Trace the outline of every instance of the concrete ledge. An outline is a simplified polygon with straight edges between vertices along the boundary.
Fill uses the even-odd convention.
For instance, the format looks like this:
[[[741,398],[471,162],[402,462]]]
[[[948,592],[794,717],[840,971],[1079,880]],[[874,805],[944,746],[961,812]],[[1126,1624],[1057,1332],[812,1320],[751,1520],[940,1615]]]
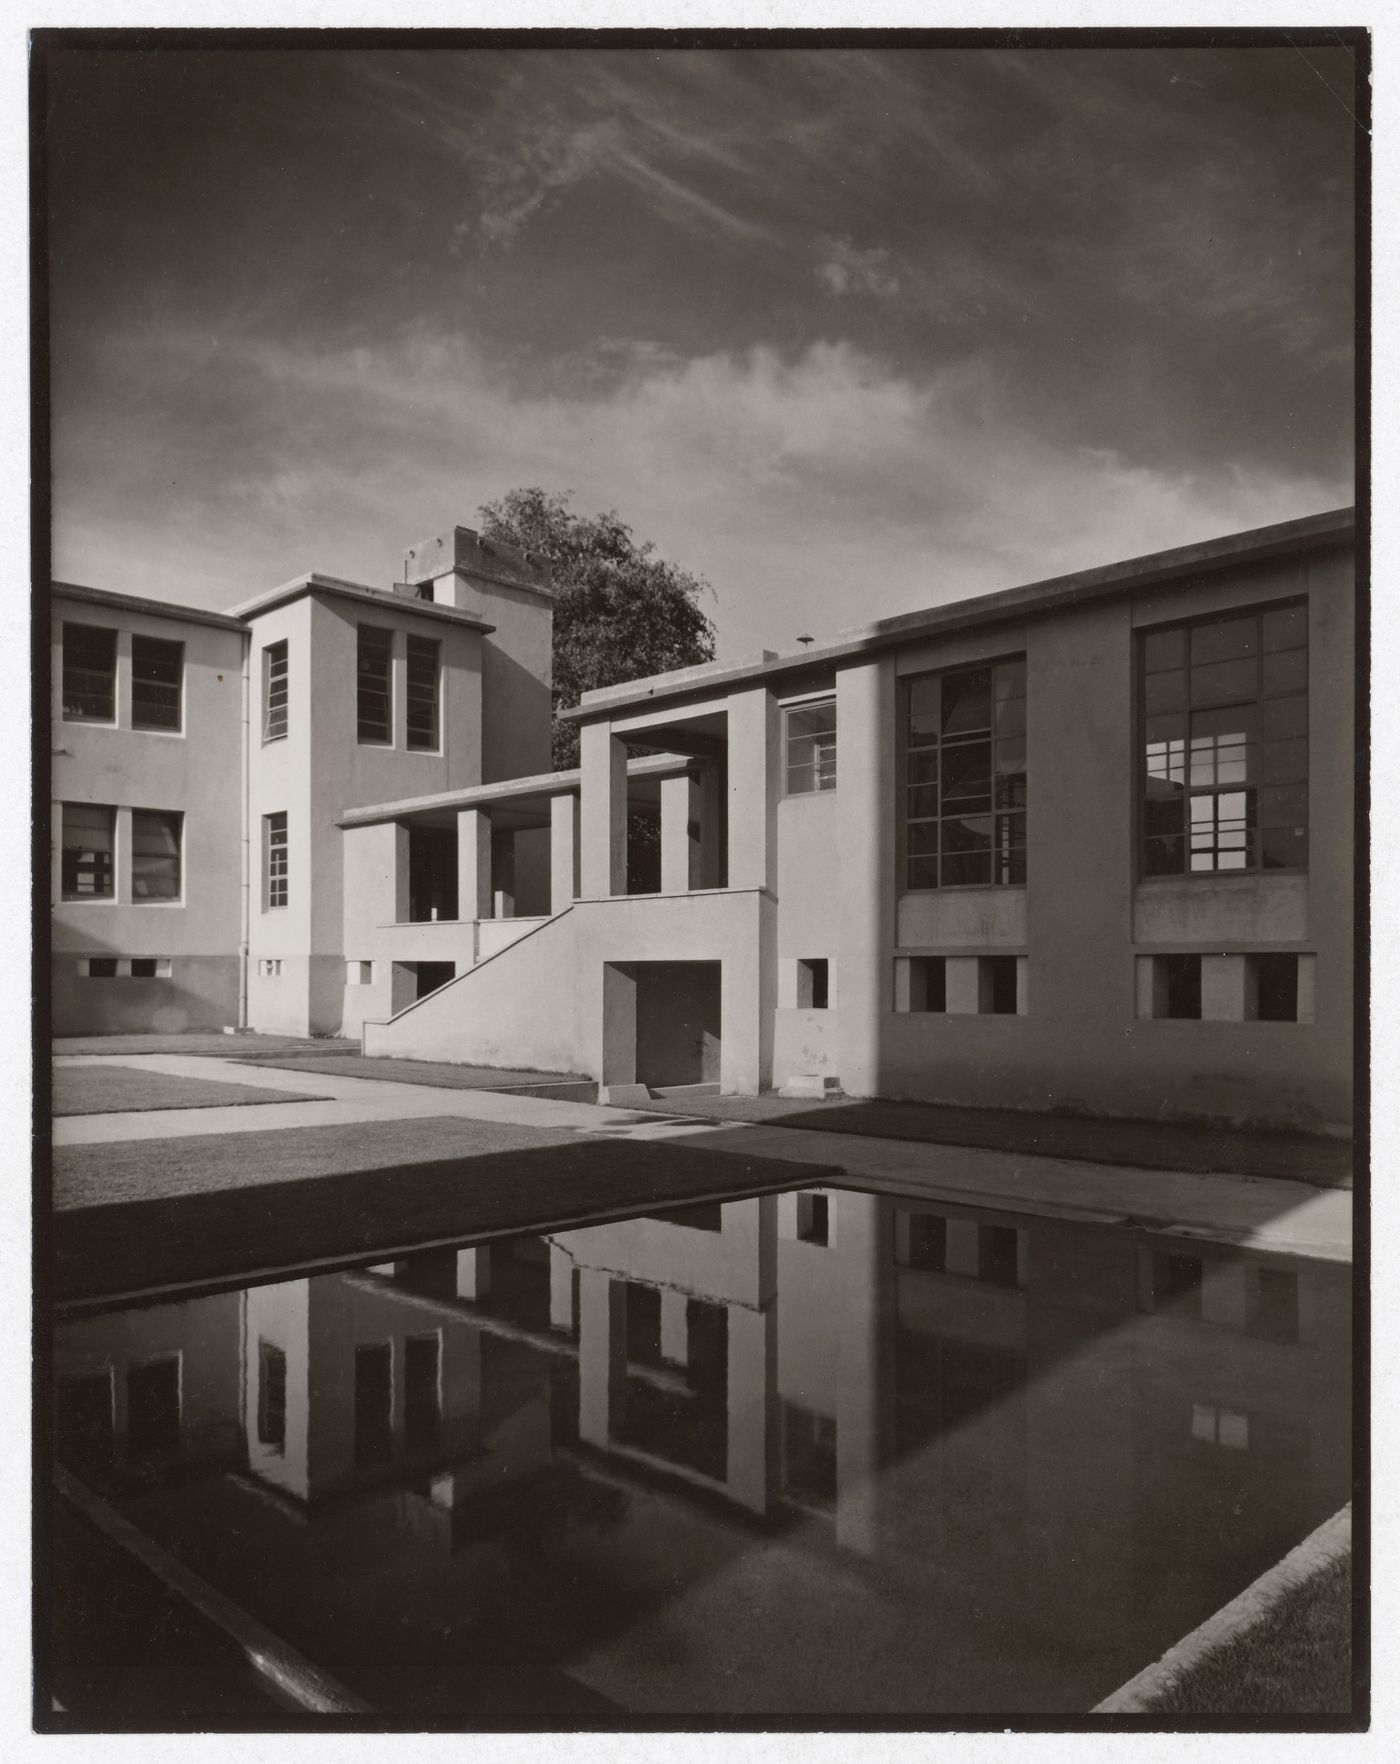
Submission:
[[[1201,1661],[1258,1624],[1274,1609],[1283,1596],[1347,1553],[1351,1545],[1351,1507],[1348,1503],[1273,1567],[1154,1662],[1093,1708],[1092,1714],[1151,1715],[1153,1704],[1178,1680]]]
[[[651,1092],[645,1084],[635,1083],[625,1083],[602,1086],[598,1094],[599,1102],[606,1105],[627,1107],[652,1101]]]

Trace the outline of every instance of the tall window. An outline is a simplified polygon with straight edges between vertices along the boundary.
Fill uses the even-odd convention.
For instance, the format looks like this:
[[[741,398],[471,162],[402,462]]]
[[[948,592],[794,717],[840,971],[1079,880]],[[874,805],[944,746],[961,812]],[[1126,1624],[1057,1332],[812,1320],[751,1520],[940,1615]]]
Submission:
[[[837,780],[836,703],[833,699],[816,704],[788,709],[785,714],[786,791],[789,795],[835,790]]]
[[[1024,656],[954,672],[916,677],[908,682],[906,732],[906,885],[910,890],[1026,882],[1026,813],[1027,789],[1025,719],[1026,670]]]
[[[287,907],[288,901],[288,845],[287,816],[284,811],[263,816],[264,869],[264,886],[265,906],[270,909]]]
[[[114,843],[115,809],[111,806],[64,802],[62,810],[61,890],[63,900],[113,899],[114,894]]]
[[[181,729],[181,686],[184,658],[184,643],[135,634],[132,639],[132,726],[137,729],[176,730]]]
[[[64,721],[115,722],[116,631],[64,622],[63,631],[63,666],[62,699]]]
[[[389,630],[370,626],[359,626],[357,644],[357,732],[359,742],[388,743],[392,738],[391,711],[391,654],[392,634]]]
[[[439,746],[439,669],[440,643],[410,634],[407,639],[407,746],[411,749],[435,751]]]
[[[265,647],[263,651],[264,713],[263,740],[268,742],[286,737],[288,725],[288,643],[284,640]]]
[[[182,815],[178,812],[132,810],[132,856],[131,860],[132,896],[134,901],[179,899],[181,889],[181,841]]]
[[[1299,602],[1263,611],[1183,624],[1145,634],[1142,639],[1141,843],[1143,872],[1146,876],[1306,868],[1308,855],[1308,668],[1306,603]]]

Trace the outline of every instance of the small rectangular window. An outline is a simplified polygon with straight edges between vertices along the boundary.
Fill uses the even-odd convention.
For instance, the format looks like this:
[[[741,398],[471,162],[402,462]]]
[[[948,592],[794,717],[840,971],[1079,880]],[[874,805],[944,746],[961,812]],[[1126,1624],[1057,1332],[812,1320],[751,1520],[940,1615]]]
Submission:
[[[798,960],[797,965],[797,1007],[806,1009],[823,1010],[828,1009],[829,993],[829,964],[827,958]]]
[[[285,738],[288,730],[289,683],[288,656],[288,643],[284,640],[265,647],[263,651],[264,709],[263,740],[269,742]]]
[[[265,909],[285,908],[288,903],[289,874],[287,812],[279,812],[264,816],[264,883]]]
[[[907,964],[907,1005],[901,998],[896,1007],[914,1013],[943,1014],[947,1008],[946,958],[934,956],[922,957],[896,958]]]
[[[134,901],[177,900],[181,893],[181,837],[183,816],[179,812],[132,810],[131,894]]]
[[[116,958],[106,957],[89,957],[84,959],[83,970],[88,978],[117,978],[118,970]]]
[[[1293,1022],[1299,1021],[1298,998],[1299,960],[1295,954],[1260,954],[1249,958],[1253,969],[1255,1016],[1258,1021]]]
[[[789,795],[835,790],[837,781],[836,707],[835,698],[816,704],[790,708],[785,713],[786,790]]]
[[[260,1339],[258,1351],[258,1380],[257,1431],[258,1443],[281,1452],[285,1448],[286,1426],[286,1384],[287,1364],[284,1350]]]
[[[1013,1287],[1019,1284],[1018,1267],[1019,1233],[1015,1228],[980,1225],[978,1229],[978,1279],[992,1284]]]
[[[407,747],[414,750],[435,751],[440,747],[439,715],[440,645],[437,641],[409,635],[407,639]]]
[[[908,1243],[905,1265],[925,1271],[943,1272],[946,1266],[947,1222],[945,1216],[928,1213],[910,1213],[908,1217]]]
[[[263,978],[275,978],[280,977],[282,970],[282,962],[280,958],[261,958],[258,963],[259,976]]]
[[[64,622],[63,628],[62,659],[62,690],[63,720],[68,721],[116,722],[116,630]]]
[[[374,965],[372,961],[351,960],[347,962],[346,981],[348,985],[369,985],[373,983],[373,976]]]
[[[797,1235],[800,1240],[823,1246],[829,1244],[829,1197],[823,1193],[800,1193],[797,1197]]]
[[[156,976],[157,966],[155,958],[132,958],[130,969],[131,977],[136,978],[152,978]]]
[[[357,737],[361,743],[388,744],[392,739],[391,675],[392,631],[362,624],[357,631]]]
[[[63,900],[82,900],[113,899],[114,893],[115,808],[106,804],[63,803],[62,810],[61,890]]]
[[[135,634],[132,639],[132,727],[136,729],[179,731],[182,725],[181,691],[184,662],[184,643]]]
[[[1017,958],[1013,955],[979,958],[981,1009],[991,1014],[1017,1014],[1018,1008]]]

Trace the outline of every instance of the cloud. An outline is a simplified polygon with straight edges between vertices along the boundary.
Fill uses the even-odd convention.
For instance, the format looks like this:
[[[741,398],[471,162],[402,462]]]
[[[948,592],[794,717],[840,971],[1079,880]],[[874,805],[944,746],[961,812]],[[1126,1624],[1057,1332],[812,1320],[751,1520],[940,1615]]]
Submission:
[[[55,535],[59,576],[206,605],[227,605],[304,567],[386,584],[406,545],[456,522],[471,524],[479,504],[515,485],[574,486],[579,508],[617,507],[638,532],[716,584],[722,649],[735,652],[947,600],[1335,506],[1351,498],[1346,476],[1268,471],[1249,461],[1162,469],[1106,447],[1071,447],[1030,428],[989,362],[974,358],[917,378],[840,339],[790,353],[767,347],[692,356],[618,349],[619,372],[604,385],[524,392],[469,339],[419,328],[378,347],[301,349],[249,339],[225,341],[215,368],[203,335],[130,331],[109,366],[121,428],[62,425],[56,436]]]
[[[891,252],[885,248],[859,248],[848,237],[824,240],[824,252],[816,271],[818,279],[836,296],[867,295],[883,298],[896,298],[901,290],[901,280],[891,267]]]

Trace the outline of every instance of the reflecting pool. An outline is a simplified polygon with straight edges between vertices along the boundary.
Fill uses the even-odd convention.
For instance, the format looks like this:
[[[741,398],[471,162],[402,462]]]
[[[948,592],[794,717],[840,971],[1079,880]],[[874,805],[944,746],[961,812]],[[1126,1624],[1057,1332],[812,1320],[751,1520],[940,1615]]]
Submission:
[[[1349,1498],[1350,1269],[1259,1256],[1152,1233],[945,1207],[835,1188],[765,1196],[418,1256],[403,1262],[80,1318],[59,1328],[54,1363],[59,1461],[155,1542],[385,1715],[562,1719],[622,1710],[642,1717],[1083,1713],[1245,1586]]]

